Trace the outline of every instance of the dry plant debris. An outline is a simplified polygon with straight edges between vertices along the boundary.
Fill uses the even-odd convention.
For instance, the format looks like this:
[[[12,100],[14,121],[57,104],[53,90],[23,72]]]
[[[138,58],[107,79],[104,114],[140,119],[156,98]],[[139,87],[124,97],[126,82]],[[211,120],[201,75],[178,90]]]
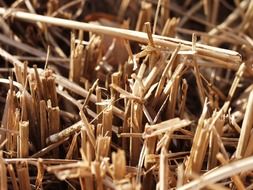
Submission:
[[[70,1],[50,0],[46,1],[32,0],[16,0],[6,1],[0,0],[0,112],[1,116],[0,139],[0,189],[38,189],[127,190],[177,189],[181,190],[198,189],[253,189],[253,184],[253,68],[253,1],[249,0],[234,1],[220,0],[189,0],[185,1],[167,0],[143,0],[139,1],[127,0],[78,0]]]

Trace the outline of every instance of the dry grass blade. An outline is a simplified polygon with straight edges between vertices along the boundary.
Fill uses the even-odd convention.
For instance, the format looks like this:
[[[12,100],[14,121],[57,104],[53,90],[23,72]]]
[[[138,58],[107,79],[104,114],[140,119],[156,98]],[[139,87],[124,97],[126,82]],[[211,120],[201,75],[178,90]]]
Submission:
[[[0,172],[1,170],[0,181],[0,185],[1,189],[7,189],[7,172],[6,174],[7,170],[3,159],[3,153],[1,150],[0,155],[0,170],[1,168]]]
[[[230,177],[239,173],[248,171],[252,170],[252,168],[253,158],[251,157],[241,160],[235,161],[219,168],[214,170],[208,174],[190,182],[189,183],[182,186],[183,187],[177,188],[180,190],[185,190],[197,188],[202,188],[209,184],[211,184],[219,181],[226,178]]]
[[[239,176],[237,175],[235,175],[231,177],[237,188],[237,189],[241,190],[245,189],[245,188]],[[219,161],[224,165],[228,164],[228,162],[221,153],[218,153],[217,156],[216,156]]]
[[[18,143],[20,147],[19,146],[19,151],[18,153],[19,157],[27,157],[29,154],[29,147],[28,143],[29,137],[29,122],[25,121],[27,122],[20,122],[19,125],[19,135],[18,140],[19,138],[19,143]]]
[[[19,181],[19,185],[20,189],[24,189],[31,190],[30,179],[28,170],[28,166],[27,162],[20,162],[22,163],[17,163],[17,173]]]
[[[115,180],[119,180],[123,179],[126,173],[126,164],[125,155],[124,151],[120,150],[116,153],[113,153],[112,155],[113,167],[114,173],[113,171],[114,178]]]
[[[8,164],[7,169],[9,174],[11,178],[12,185],[14,190],[19,190],[19,189],[16,176],[14,169],[12,164]]]
[[[246,110],[245,115],[242,126],[241,131],[241,132],[237,148],[236,155],[237,158],[243,157],[245,153],[249,140],[253,123],[252,113],[253,111],[253,91],[251,91],[248,101]]]
[[[174,131],[187,126],[191,124],[191,121],[187,120],[181,120],[178,118],[173,118],[175,119],[168,120],[158,124],[152,125],[146,125],[145,128],[145,132],[143,134],[143,138],[149,138],[154,136],[159,135],[166,132],[171,131],[173,132]]]

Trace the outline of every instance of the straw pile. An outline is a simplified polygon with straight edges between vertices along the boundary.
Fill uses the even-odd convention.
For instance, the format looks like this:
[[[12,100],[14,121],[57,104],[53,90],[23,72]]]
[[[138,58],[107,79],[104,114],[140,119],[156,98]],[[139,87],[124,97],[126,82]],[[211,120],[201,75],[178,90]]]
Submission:
[[[50,0],[46,1],[30,0],[0,1],[0,84],[0,110],[1,116],[0,141],[0,189],[72,189],[93,190],[178,189],[182,190],[195,189],[253,189],[253,87],[252,83],[253,45],[253,1],[249,0],[238,1],[212,0],[195,1],[157,0],[138,1],[122,0],[80,0],[70,1]]]

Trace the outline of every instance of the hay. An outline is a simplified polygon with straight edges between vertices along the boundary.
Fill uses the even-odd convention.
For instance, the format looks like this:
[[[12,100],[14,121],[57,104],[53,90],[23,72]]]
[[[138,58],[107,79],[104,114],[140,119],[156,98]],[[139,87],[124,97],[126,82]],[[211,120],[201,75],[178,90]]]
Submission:
[[[47,2],[25,0],[21,1],[0,2],[0,54],[1,58],[0,79],[1,126],[0,131],[0,189],[50,189],[54,188],[92,190],[118,189],[122,190],[139,189],[178,189],[182,190],[206,188],[211,189],[252,189],[253,154],[252,111],[252,60],[253,42],[252,37],[253,2],[248,0],[230,2],[224,1],[197,1],[191,0],[180,2],[171,0],[145,1],[114,0],[96,1],[85,0],[63,1],[51,0]]]

